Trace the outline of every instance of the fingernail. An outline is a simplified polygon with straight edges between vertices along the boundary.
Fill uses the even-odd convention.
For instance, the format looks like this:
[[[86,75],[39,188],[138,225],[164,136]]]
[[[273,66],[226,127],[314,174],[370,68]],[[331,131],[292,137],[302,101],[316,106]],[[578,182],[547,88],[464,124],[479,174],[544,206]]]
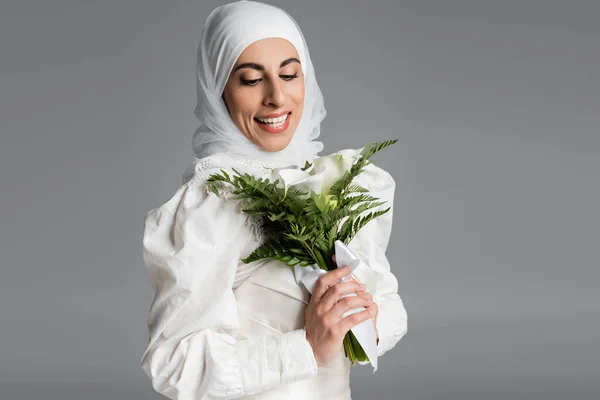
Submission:
[[[366,285],[365,284],[361,284],[360,285],[362,288],[366,288]]]

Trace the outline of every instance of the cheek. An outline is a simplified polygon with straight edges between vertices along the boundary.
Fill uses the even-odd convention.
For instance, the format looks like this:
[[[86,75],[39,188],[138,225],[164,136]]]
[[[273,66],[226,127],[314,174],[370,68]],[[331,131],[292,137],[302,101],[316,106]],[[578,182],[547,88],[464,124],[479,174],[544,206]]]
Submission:
[[[305,90],[304,83],[305,82],[301,81],[293,87],[292,87],[290,91],[290,94],[296,104],[297,105],[301,106],[304,104]]]
[[[256,94],[251,90],[244,90],[247,88],[239,88],[229,92],[227,97],[229,110],[234,119],[244,119],[248,116],[254,114],[256,110]]]

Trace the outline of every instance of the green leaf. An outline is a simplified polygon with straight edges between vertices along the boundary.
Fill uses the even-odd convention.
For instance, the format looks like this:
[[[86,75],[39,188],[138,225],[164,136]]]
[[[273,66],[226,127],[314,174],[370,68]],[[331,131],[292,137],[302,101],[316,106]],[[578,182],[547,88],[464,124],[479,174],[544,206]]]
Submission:
[[[363,148],[364,153],[353,164],[349,171],[348,171],[334,184],[332,186],[329,193],[339,198],[340,198],[355,177],[363,171],[365,166],[369,165],[369,158],[379,151],[397,142],[397,138],[396,140],[391,140],[369,144]]]
[[[308,161],[306,161],[304,167],[301,168],[302,171],[306,171],[308,169],[312,166],[312,165],[313,164]]]

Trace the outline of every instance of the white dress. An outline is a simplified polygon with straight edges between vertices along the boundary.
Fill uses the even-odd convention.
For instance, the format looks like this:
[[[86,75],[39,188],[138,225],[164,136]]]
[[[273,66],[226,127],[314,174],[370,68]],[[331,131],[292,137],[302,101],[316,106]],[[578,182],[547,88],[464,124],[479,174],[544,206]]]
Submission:
[[[262,241],[260,227],[256,219],[240,212],[237,202],[224,196],[218,197],[206,189],[204,182],[208,175],[226,169],[266,176],[270,166],[258,160],[223,153],[204,158],[196,165],[194,177],[180,187],[166,203],[147,213],[143,239],[143,256],[155,293],[148,317],[149,342],[141,360],[142,367],[151,380],[154,390],[171,399],[185,400],[214,399],[316,399],[351,400],[349,380],[351,365],[341,346],[338,356],[327,366],[318,367],[304,330],[304,312],[311,295],[295,281],[292,268],[274,260],[243,264],[240,259],[250,254]],[[362,261],[352,276],[365,285],[379,307],[377,326],[379,336],[378,356],[382,356],[396,344],[407,331],[407,314],[398,293],[398,284],[385,255],[392,225],[392,210],[362,228],[349,245]],[[387,172],[371,164],[355,180],[392,206],[395,182]]]

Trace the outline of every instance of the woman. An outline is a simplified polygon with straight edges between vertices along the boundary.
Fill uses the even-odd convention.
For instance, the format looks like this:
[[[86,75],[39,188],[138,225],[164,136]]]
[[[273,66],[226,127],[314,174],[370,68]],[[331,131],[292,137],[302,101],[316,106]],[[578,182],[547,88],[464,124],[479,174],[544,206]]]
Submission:
[[[318,135],[325,110],[305,41],[295,21],[281,9],[253,1],[239,1],[216,8],[207,19],[198,50],[198,104],[194,112],[203,125],[194,134],[193,146],[198,158],[186,171],[183,184],[167,202],[147,214],[143,241],[144,259],[156,294],[149,313],[150,341],[140,363],[156,390],[171,399],[350,399],[349,375],[351,366],[343,351],[342,342],[347,330],[371,317],[378,333],[378,356],[384,355],[407,332],[406,312],[397,293],[397,281],[384,254],[391,229],[391,212],[367,224],[349,245],[362,260],[349,282],[335,283],[349,272],[341,268],[323,274],[311,295],[294,280],[292,269],[274,260],[244,264],[239,260],[250,254],[262,241],[259,222],[241,212],[236,202],[224,196],[218,197],[206,189],[205,178],[221,169],[252,173],[267,178],[271,168],[288,165],[301,165],[317,156],[323,144],[313,141]],[[372,164],[356,179],[383,200],[393,203],[394,182],[389,174]],[[365,306],[365,311],[340,318],[347,310]],[[354,291],[360,295],[339,298]]]

